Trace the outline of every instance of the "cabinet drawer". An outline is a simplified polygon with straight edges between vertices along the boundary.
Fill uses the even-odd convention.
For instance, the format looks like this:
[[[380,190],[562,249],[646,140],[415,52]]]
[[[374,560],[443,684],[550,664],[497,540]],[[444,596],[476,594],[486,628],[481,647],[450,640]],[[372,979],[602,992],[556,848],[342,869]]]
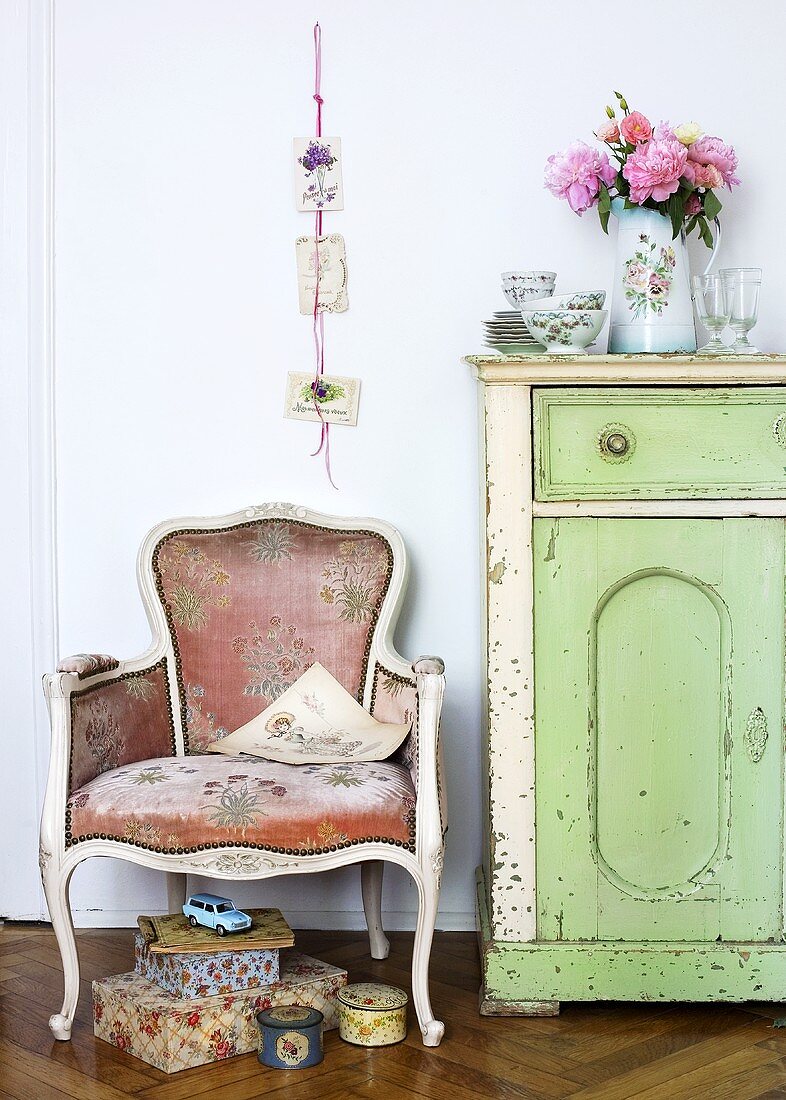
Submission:
[[[534,390],[534,426],[535,496],[539,501],[620,497],[643,498],[786,497],[786,387],[747,387],[718,389],[584,388],[577,390],[553,388]]]

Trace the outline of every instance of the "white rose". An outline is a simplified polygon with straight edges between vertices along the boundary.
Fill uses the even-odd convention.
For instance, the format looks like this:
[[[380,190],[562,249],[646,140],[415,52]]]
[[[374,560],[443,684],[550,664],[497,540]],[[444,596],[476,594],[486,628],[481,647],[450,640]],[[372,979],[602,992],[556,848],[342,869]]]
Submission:
[[[703,131],[697,122],[689,122],[681,124],[674,129],[674,134],[678,141],[685,146],[690,146],[695,142],[703,135]]]

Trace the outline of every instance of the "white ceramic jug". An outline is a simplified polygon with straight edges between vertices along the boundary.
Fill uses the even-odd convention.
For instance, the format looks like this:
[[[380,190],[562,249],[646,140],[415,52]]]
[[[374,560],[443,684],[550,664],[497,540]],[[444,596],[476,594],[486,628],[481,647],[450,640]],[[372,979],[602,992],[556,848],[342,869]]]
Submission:
[[[611,209],[619,224],[610,324],[609,351],[613,353],[694,352],[697,347],[690,279],[690,270],[684,230],[673,240],[670,219],[656,211],[641,207],[625,208],[623,198],[614,198]],[[704,272],[708,273],[716,258],[720,242],[720,225],[715,218],[716,231],[713,250]]]

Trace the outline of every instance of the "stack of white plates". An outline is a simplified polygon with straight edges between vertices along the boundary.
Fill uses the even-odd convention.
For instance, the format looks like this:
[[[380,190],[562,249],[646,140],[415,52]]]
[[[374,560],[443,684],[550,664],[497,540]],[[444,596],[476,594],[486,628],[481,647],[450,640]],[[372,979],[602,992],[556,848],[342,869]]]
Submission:
[[[526,326],[519,311],[509,310],[494,313],[492,318],[483,322],[486,346],[508,355],[543,352],[545,348],[533,338]]]

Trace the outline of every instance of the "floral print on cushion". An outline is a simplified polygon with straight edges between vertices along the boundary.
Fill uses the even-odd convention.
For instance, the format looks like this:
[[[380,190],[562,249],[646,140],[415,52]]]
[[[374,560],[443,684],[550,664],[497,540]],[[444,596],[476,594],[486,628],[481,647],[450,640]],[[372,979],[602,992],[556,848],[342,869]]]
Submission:
[[[153,553],[153,569],[175,649],[187,753],[202,753],[209,743],[245,724],[269,705],[318,659],[352,695],[362,701],[370,642],[388,586],[392,565],[392,550],[383,536],[367,531],[337,531],[297,520],[261,519],[218,530],[181,530],[163,538]]]
[[[354,842],[375,839],[410,846],[413,834],[415,795],[408,769],[392,762],[293,766],[250,757],[209,755],[184,757],[161,757],[123,766],[96,776],[68,800],[69,842],[101,834],[152,849],[194,850],[197,846],[242,845],[311,853]]]
[[[97,776],[130,762],[174,753],[174,731],[170,707],[165,662],[161,661],[148,669],[116,678],[71,694],[72,742],[69,791],[74,792]]]

